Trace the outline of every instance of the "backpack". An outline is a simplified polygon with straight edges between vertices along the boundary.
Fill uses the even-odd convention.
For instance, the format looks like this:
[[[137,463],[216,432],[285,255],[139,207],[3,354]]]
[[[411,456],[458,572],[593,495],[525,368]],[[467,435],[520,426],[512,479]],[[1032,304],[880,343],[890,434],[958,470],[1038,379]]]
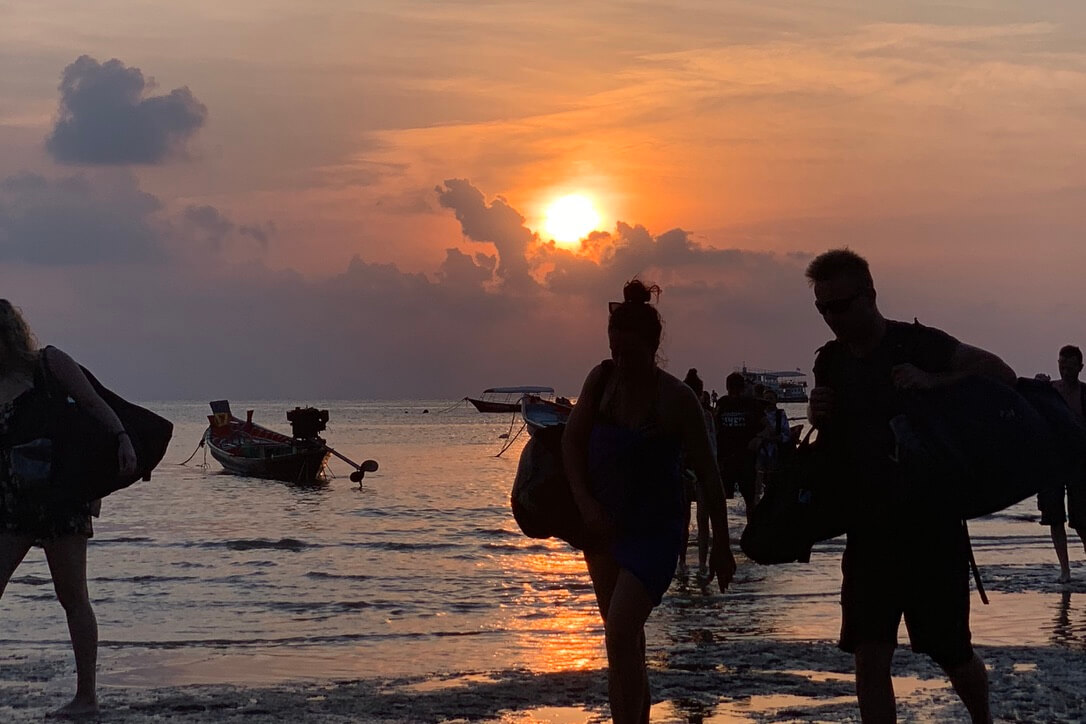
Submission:
[[[1075,419],[1051,384],[1020,378],[1014,387],[983,377],[968,377],[954,384],[929,391],[913,393],[905,397],[905,412],[891,420],[897,448],[897,461],[902,467],[906,484],[912,487],[922,486],[934,495],[941,495],[962,519],[976,518],[1000,511],[1036,494],[1045,481],[1071,479],[1082,472],[1081,461],[1086,458],[1086,428]]]
[[[533,538],[559,537],[575,548],[583,549],[592,542],[585,528],[580,511],[575,502],[564,465],[562,439],[566,425],[562,423],[545,427],[533,434],[522,451],[510,496],[511,507],[515,519],[523,534]],[[613,361],[607,360],[601,364],[602,374],[595,400],[578,400],[578,404],[592,405],[594,410],[598,408],[603,391],[614,369]]]
[[[558,537],[578,549],[584,549],[588,539],[579,510],[575,502],[564,467],[562,447],[562,437],[565,427],[565,423],[542,428],[530,438],[522,451],[510,497],[513,515],[522,532],[532,538]]]
[[[102,498],[139,480],[149,480],[152,470],[162,461],[172,435],[173,423],[151,411],[124,399],[104,386],[85,368],[79,367],[95,391],[118,416],[130,438],[137,460],[136,472],[123,476],[119,475],[117,456],[118,441],[98,420],[74,403],[62,389],[49,366],[46,347],[40,355],[40,366],[35,379],[43,385],[49,401],[48,428],[47,438],[51,443],[48,496],[57,502],[83,502]]]
[[[811,441],[811,430],[792,452],[785,456],[762,497],[755,507],[740,539],[740,546],[745,555],[756,563],[773,564],[809,561],[812,547],[815,543],[839,536],[845,532],[849,521],[848,490],[837,478],[839,469],[825,446]]]

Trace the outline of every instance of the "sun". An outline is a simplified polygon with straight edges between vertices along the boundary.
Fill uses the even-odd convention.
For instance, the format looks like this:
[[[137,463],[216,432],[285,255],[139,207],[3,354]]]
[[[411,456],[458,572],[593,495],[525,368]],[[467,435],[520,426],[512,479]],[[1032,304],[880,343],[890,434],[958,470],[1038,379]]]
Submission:
[[[591,232],[597,228],[600,222],[600,216],[589,199],[582,195],[573,194],[561,197],[552,203],[547,209],[545,217],[545,231],[557,242],[564,244],[572,244],[587,236]]]

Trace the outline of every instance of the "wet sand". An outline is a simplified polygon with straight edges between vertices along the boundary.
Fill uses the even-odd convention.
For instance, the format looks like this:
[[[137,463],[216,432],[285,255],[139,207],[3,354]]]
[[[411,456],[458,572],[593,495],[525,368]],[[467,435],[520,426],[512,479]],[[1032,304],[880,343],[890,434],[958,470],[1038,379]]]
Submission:
[[[437,722],[454,720],[516,722],[587,722],[607,719],[605,672],[596,670],[539,674],[515,670],[463,673],[454,677],[375,679],[266,687],[195,686],[154,689],[106,687],[101,692],[102,715],[96,721],[126,723],[169,721],[269,722],[274,721],[337,722]],[[652,721],[755,722],[858,721],[851,678],[851,661],[829,642],[705,643],[663,665],[654,660],[650,668],[655,692]],[[1086,653],[1051,647],[977,647],[989,667],[995,715],[999,721],[1048,722],[1079,720],[1086,709]],[[62,702],[72,679],[67,661],[22,661],[5,659],[0,682],[0,721],[35,721]],[[923,658],[901,649],[894,659],[900,721],[966,721],[964,710],[936,668]]]
[[[607,720],[605,670],[591,669],[538,674],[524,669],[463,671],[447,675],[278,684],[271,686],[202,685],[149,688],[105,685],[100,692],[103,714],[93,721],[128,723],[168,721],[189,722],[442,722],[449,721],[581,723]],[[697,617],[665,614],[650,622],[649,664],[653,688],[652,722],[729,722],[858,721],[858,713],[853,692],[851,657],[837,650],[832,640],[788,641],[755,637],[734,637]],[[976,646],[989,668],[994,713],[999,721],[1045,722],[1078,721],[1086,710],[1086,654],[1079,641],[1070,644]],[[0,721],[35,721],[65,701],[75,681],[70,658],[19,654],[0,657]],[[900,721],[967,721],[965,711],[940,672],[926,657],[916,656],[903,644],[895,656],[894,671]],[[741,598],[724,606],[731,621],[755,614],[765,604],[751,605]],[[1049,592],[1025,592],[1042,607]],[[718,606],[727,598],[707,597],[704,604]],[[1003,584],[997,579],[993,586],[997,606]],[[1022,589],[1021,577],[1014,577],[1016,589]],[[697,603],[698,592],[685,599]],[[1082,584],[1072,587],[1082,595]]]

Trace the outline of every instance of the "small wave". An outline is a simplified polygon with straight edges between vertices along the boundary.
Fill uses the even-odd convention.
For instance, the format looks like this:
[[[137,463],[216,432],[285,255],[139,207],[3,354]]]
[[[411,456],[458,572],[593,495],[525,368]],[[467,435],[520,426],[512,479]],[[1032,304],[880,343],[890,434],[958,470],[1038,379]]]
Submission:
[[[316,579],[366,581],[374,577],[362,574],[339,574],[320,571],[310,571],[305,574],[306,577]]]
[[[508,538],[515,533],[510,530],[502,528],[477,528],[475,531],[475,535],[482,537]]]
[[[249,539],[229,540],[222,543],[227,549],[238,551],[269,549],[267,550],[288,550],[294,552],[300,552],[311,545],[296,539],[290,538],[282,538],[276,541],[268,539]]]
[[[482,545],[486,550],[498,551],[521,552],[546,552],[552,549],[548,545],[541,543],[518,544],[514,543],[486,543]]]
[[[275,647],[285,645],[307,645],[353,643],[363,641],[425,640],[431,638],[494,636],[505,635],[501,630],[471,630],[465,631],[408,632],[398,633],[349,633],[313,636],[292,636],[276,638],[249,638],[229,639],[223,638],[201,639],[169,639],[150,641],[100,640],[99,647],[120,649],[131,648],[162,649],[207,648],[227,648]],[[68,640],[22,640],[0,639],[0,646],[9,644],[58,645],[68,645]],[[549,632],[549,628],[541,628],[540,632]]]
[[[332,607],[341,610],[352,611],[369,609],[390,610],[402,608],[403,604],[399,602],[375,601],[343,601],[332,604]]]
[[[151,542],[154,540],[149,537],[136,536],[128,537],[120,536],[122,537],[110,538],[101,538],[95,537],[94,540],[96,545],[104,543],[138,543]]]
[[[363,543],[353,544],[352,547],[394,551],[413,551],[444,550],[455,549],[463,546],[451,543],[417,543],[395,542],[365,542]]]
[[[138,583],[142,584],[149,583],[184,582],[202,580],[199,576],[170,576],[148,575],[138,575],[129,577],[95,577],[91,580],[105,582]]]
[[[47,585],[52,583],[51,578],[42,578],[34,576],[21,576],[23,577],[11,578],[10,583],[25,585],[36,586]]]

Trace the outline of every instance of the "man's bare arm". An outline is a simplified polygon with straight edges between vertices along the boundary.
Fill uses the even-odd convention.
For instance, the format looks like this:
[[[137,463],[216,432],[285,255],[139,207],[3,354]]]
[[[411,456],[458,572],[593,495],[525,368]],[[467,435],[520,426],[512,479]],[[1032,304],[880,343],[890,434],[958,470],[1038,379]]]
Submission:
[[[896,365],[892,372],[894,384],[901,389],[931,389],[950,384],[969,376],[983,376],[1012,386],[1017,380],[1015,372],[996,355],[980,348],[960,343],[951,356],[949,371],[940,373],[927,372],[911,364]]]

